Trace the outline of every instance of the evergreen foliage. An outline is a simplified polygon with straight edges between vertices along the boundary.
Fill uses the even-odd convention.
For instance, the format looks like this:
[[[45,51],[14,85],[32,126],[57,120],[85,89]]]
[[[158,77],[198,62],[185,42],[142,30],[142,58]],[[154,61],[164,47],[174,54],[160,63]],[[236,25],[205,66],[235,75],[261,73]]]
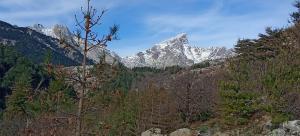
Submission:
[[[192,67],[191,65],[192,69],[203,68],[209,67],[211,65],[209,61],[204,61],[206,62],[200,62],[202,63],[194,64]]]
[[[34,116],[35,114],[35,109],[36,109],[32,104],[33,98],[33,94],[30,83],[31,79],[29,74],[28,73],[24,73],[17,79],[15,85],[14,83],[13,91],[12,95],[9,96],[7,100],[7,108],[5,109],[5,113],[4,115],[5,119],[11,119],[15,117],[20,117],[29,118]]]
[[[297,0],[294,5],[297,9],[297,11],[292,13],[291,16],[291,21],[296,24],[299,23],[300,19],[300,1]]]
[[[284,121],[291,119],[299,115],[299,111],[294,111],[289,108],[288,100],[287,96],[292,93],[300,93],[298,88],[300,83],[299,78],[300,66],[299,59],[299,34],[295,33],[300,30],[297,23],[296,25],[283,29],[276,29],[266,28],[266,34],[260,34],[258,39],[249,39],[239,40],[235,48],[238,56],[231,59],[228,63],[226,75],[227,79],[221,83],[220,92],[222,99],[224,118],[228,118],[232,119],[226,123],[232,123],[235,121],[239,122],[241,118],[246,122],[257,112],[266,112],[272,116],[274,124],[278,124]]]

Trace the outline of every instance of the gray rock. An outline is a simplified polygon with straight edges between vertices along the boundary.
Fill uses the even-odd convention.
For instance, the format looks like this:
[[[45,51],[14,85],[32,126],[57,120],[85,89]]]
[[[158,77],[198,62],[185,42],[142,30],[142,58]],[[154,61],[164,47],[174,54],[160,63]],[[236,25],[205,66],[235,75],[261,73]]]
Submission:
[[[290,132],[296,131],[300,131],[300,120],[293,120],[295,121],[290,121],[283,123],[283,129],[285,129],[287,131],[292,131]]]
[[[268,135],[270,136],[285,136],[286,134],[285,130],[280,128],[278,129],[276,129],[271,132],[272,133]]]
[[[300,136],[300,120],[296,120],[292,121],[288,121],[284,123],[283,123],[281,127],[272,131],[269,135],[270,136]]]
[[[165,136],[161,134],[161,129],[157,128],[153,128],[151,129],[150,129],[142,133],[141,136]]]
[[[173,132],[168,136],[192,136],[192,131],[190,129],[184,128],[182,129],[177,130]]]

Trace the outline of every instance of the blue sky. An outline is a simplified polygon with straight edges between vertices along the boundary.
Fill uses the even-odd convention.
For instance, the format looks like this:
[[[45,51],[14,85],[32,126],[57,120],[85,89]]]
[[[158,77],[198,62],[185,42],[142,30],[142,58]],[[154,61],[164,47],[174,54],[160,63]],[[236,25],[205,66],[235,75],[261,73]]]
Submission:
[[[238,38],[253,38],[257,37],[258,33],[262,33],[267,26],[276,27],[286,27],[288,23],[289,14],[295,9],[291,6],[294,0],[91,0],[97,10],[108,9],[101,26],[97,27],[96,30],[99,34],[107,32],[108,25],[117,24],[120,26],[120,40],[109,43],[109,48],[122,56],[131,55],[149,48],[154,44],[181,33],[188,33],[190,44],[194,46],[204,47],[213,46],[224,46],[231,48],[236,42]],[[47,26],[51,26],[55,24],[63,24],[74,30],[74,14],[80,14],[79,10],[85,0],[0,0],[0,20],[2,20],[20,26],[29,26],[33,24],[39,23]]]

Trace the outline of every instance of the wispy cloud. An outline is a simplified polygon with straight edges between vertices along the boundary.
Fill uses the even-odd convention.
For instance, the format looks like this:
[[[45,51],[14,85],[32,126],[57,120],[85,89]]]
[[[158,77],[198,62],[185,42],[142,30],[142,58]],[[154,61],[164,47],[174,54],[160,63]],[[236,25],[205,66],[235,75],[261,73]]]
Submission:
[[[67,20],[73,18],[75,13],[79,13],[80,6],[85,6],[84,0],[0,0],[0,20],[4,20],[15,24],[22,25],[29,25],[33,23],[43,23],[47,25],[53,25],[54,22],[59,23],[65,23],[70,20]],[[120,5],[124,1],[120,0],[113,1],[109,0],[98,0],[96,1],[92,1],[95,8],[100,9],[109,9],[114,8]]]
[[[75,8],[77,8],[79,3],[71,2],[71,0],[39,0],[5,0],[0,2],[0,6],[1,8],[5,8],[7,10],[0,10],[0,19],[3,20],[16,24],[21,25],[28,25],[40,21],[47,24],[57,21],[59,18],[59,16],[64,16],[64,17],[68,16],[69,13],[74,12]]]
[[[159,35],[163,35],[165,33],[171,33],[175,34],[179,32],[186,32],[190,35],[190,39],[193,44],[199,44],[204,46],[208,46],[212,45],[216,46],[226,46],[231,47],[238,38],[254,38],[258,33],[263,32],[266,27],[282,27],[287,24],[288,12],[289,14],[288,8],[285,4],[281,6],[279,2],[275,0],[272,7],[264,7],[265,9],[258,11],[249,11],[244,13],[238,14],[224,14],[225,6],[225,1],[219,1],[215,3],[205,11],[199,14],[154,14],[149,16],[145,18],[145,24],[150,28],[150,31]],[[229,4],[239,4],[240,0],[234,0]],[[264,4],[264,2],[256,4]]]
[[[231,47],[238,38],[253,38],[259,33],[263,32],[266,26],[270,26],[281,27],[287,24],[287,19],[290,13],[293,9],[291,5],[294,0],[253,0],[249,1],[241,0],[92,0],[93,5],[97,10],[105,9],[109,9],[109,12],[100,28],[95,31],[101,32],[113,23],[119,24],[121,28],[120,34],[121,40],[112,43],[111,49],[124,56],[149,48],[155,43],[180,33],[185,32],[189,34],[190,41],[193,45],[206,46],[226,46]],[[80,14],[80,7],[85,5],[85,0],[0,0],[0,20],[21,26],[28,26],[36,23],[40,23],[47,26],[51,26],[58,23],[74,27],[74,14]]]

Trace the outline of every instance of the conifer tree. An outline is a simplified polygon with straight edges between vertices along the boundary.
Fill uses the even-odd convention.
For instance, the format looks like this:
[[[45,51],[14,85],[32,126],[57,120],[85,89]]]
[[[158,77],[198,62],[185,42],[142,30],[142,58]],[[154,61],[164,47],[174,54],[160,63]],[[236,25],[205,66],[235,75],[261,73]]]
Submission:
[[[4,115],[5,119],[9,120],[15,118],[26,119],[23,121],[26,121],[26,129],[28,129],[30,121],[31,118],[35,116],[36,113],[34,105],[32,105],[33,98],[33,94],[30,81],[31,81],[31,76],[26,73],[23,73],[15,82],[12,94],[8,97],[7,102],[7,108],[5,109],[5,113]]]
[[[291,16],[291,22],[293,22],[295,24],[299,23],[300,19],[300,1],[298,0],[297,0],[294,5],[295,8],[296,6],[297,10],[297,11],[292,13],[290,16]]]
[[[101,15],[97,15],[97,10],[92,6],[91,5],[90,0],[86,0],[87,6],[85,10],[81,8],[83,18],[84,19],[80,20],[75,15],[76,22],[76,26],[79,27],[78,32],[77,30],[76,35],[78,39],[78,46],[83,46],[83,51],[84,57],[82,61],[81,74],[79,77],[79,82],[81,86],[81,88],[78,93],[78,99],[79,99],[77,115],[76,132],[75,136],[80,136],[82,131],[82,120],[84,108],[84,100],[86,96],[85,94],[89,91],[89,86],[87,78],[88,78],[87,71],[87,54],[92,50],[96,48],[102,48],[104,49],[107,45],[107,43],[113,40],[117,39],[118,26],[114,25],[110,28],[110,32],[106,35],[100,36],[95,32],[93,30],[96,26],[101,24],[102,18],[103,16],[106,12],[106,10],[102,10],[100,14]],[[83,36],[82,34],[83,31]]]

